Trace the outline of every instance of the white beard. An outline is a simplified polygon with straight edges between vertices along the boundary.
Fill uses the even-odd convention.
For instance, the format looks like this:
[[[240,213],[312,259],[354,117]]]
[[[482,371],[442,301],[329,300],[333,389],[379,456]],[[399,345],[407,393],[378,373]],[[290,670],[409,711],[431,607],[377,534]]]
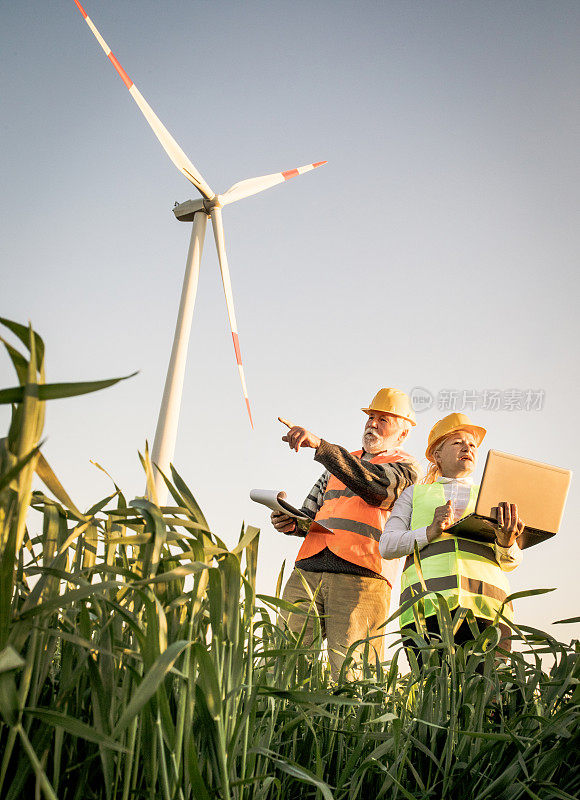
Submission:
[[[372,431],[363,434],[362,443],[363,450],[370,454],[377,454],[387,450],[392,449],[393,445],[390,441],[391,437],[383,437],[375,435]]]

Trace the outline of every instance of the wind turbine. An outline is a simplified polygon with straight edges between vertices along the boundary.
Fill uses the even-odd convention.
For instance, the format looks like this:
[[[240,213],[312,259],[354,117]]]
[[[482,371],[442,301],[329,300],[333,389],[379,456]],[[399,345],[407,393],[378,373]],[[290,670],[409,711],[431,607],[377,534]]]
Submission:
[[[323,161],[281,172],[241,181],[235,184],[223,194],[215,194],[205,180],[158,118],[125,71],[78,0],[74,0],[77,7],[166,152],[177,168],[200,191],[201,199],[187,201],[174,207],[173,211],[179,221],[193,221],[180,304],[171,354],[152,452],[152,461],[165,473],[174,455],[187,352],[207,220],[211,219],[216,244],[237,366],[250,423],[253,429],[253,423],[245,379],[239,342],[229,270],[225,246],[221,207],[262,191],[327,163]],[[160,472],[155,469],[155,486],[159,503],[163,505],[167,496],[167,490]]]

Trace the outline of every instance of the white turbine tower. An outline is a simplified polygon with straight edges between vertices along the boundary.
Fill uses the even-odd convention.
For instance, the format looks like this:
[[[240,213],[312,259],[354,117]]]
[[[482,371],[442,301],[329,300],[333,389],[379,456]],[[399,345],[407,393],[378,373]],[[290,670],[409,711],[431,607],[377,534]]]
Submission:
[[[153,111],[129,77],[78,0],[73,0],[83,17],[140,109],[164,149],[178,169],[201,192],[202,198],[177,205],[173,210],[178,220],[193,222],[183,287],[169,366],[153,445],[152,460],[163,472],[167,471],[174,454],[189,338],[207,219],[211,218],[217,250],[234,348],[243,393],[252,429],[253,424],[243,368],[230,278],[225,246],[221,207],[262,191],[326,163],[325,160],[294,169],[242,181],[235,184],[223,194],[216,195]],[[167,496],[167,490],[161,474],[155,469],[155,484],[158,501],[163,506]]]

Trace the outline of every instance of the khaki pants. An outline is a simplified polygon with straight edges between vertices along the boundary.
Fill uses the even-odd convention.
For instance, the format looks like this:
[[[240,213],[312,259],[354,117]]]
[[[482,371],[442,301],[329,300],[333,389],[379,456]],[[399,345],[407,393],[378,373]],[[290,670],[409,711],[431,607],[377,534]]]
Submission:
[[[387,620],[391,592],[391,588],[387,581],[354,575],[336,573],[300,571],[294,568],[284,589],[283,599],[291,603],[301,602],[306,612],[311,601],[304,587],[303,578],[313,595],[320,586],[315,603],[320,619],[323,637],[327,640],[328,657],[333,679],[337,681],[347,650],[356,640],[379,634],[378,638],[372,640],[371,645],[382,661],[384,649],[384,637],[378,627]],[[305,614],[296,614],[285,611],[281,613],[291,631],[300,634],[306,619]],[[309,618],[303,644],[311,646],[313,638],[313,621]],[[365,648],[364,642],[354,651],[359,655]]]

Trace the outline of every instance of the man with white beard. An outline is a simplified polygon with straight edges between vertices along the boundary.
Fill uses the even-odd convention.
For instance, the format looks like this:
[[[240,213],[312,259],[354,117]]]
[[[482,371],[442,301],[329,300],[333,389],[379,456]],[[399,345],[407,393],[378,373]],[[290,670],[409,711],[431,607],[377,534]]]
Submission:
[[[271,517],[274,527],[285,534],[305,537],[298,554],[295,566],[284,589],[283,599],[291,603],[311,603],[305,583],[316,597],[315,602],[327,647],[332,676],[337,681],[347,651],[353,643],[370,635],[371,643],[381,660],[383,655],[383,635],[379,627],[387,620],[392,586],[399,563],[382,560],[378,543],[394,502],[405,488],[415,483],[418,476],[418,467],[414,459],[400,447],[415,422],[415,416],[407,394],[391,388],[382,388],[376,395],[368,408],[361,409],[368,415],[363,432],[362,450],[350,453],[343,447],[329,443],[302,427],[293,425],[283,418],[278,418],[291,430],[281,439],[297,452],[302,446],[314,449],[314,459],[327,468],[305,499],[303,510],[315,518],[313,523],[301,523],[291,516],[274,512]],[[290,629],[297,634],[303,629],[305,618],[302,614],[282,612]],[[304,643],[309,647],[313,636],[313,620],[308,619]],[[365,648],[362,644],[354,651],[357,655]],[[317,522],[324,524],[332,533],[319,526]]]

